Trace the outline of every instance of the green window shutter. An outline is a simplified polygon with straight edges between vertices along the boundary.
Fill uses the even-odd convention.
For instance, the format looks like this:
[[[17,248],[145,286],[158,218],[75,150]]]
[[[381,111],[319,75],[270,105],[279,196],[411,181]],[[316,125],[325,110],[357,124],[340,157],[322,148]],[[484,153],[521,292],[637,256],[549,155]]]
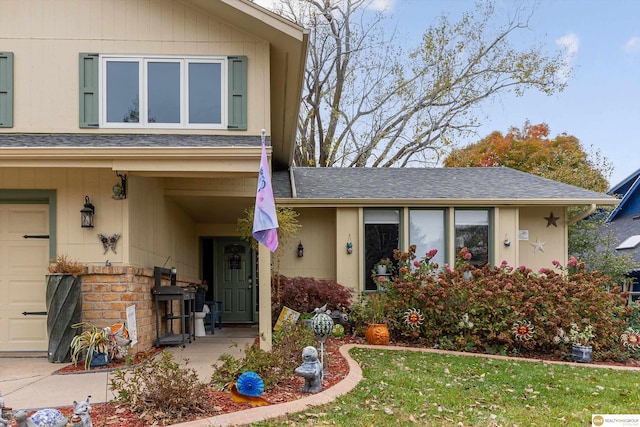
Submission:
[[[99,55],[96,53],[80,53],[79,60],[79,128],[97,128],[99,125],[99,84],[98,80],[99,72]]]
[[[228,61],[228,129],[233,130],[247,130],[247,56],[229,56]]]
[[[0,128],[9,128],[13,127],[13,53],[9,52],[0,52]]]

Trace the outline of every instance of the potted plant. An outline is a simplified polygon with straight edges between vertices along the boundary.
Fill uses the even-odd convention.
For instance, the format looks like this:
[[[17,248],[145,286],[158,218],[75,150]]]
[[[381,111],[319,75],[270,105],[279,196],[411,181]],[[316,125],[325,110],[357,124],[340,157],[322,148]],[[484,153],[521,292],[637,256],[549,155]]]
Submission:
[[[375,275],[382,276],[389,275],[393,274],[394,265],[390,258],[382,258],[379,262],[375,264],[372,270],[372,274]]]
[[[368,344],[375,345],[388,345],[390,336],[387,324],[386,323],[386,314],[385,307],[387,297],[385,293],[379,292],[374,292],[366,295],[364,312],[369,318],[369,322],[365,336]]]
[[[92,367],[104,366],[110,362],[111,358],[111,353],[112,345],[107,329],[99,328],[88,322],[82,322],[72,325],[72,328],[77,329],[87,327],[79,334],[74,336],[70,346],[71,352],[71,359],[72,363],[77,364],[78,360],[83,356],[84,360],[85,370],[89,370]]]
[[[593,326],[588,322],[583,322],[586,324],[582,328],[574,322],[571,325],[568,335],[569,340],[572,344],[571,360],[574,361],[583,363],[591,361],[592,351],[592,347],[589,342],[594,338]]]
[[[391,279],[395,272],[395,266],[390,258],[383,258],[377,263],[373,267],[371,271],[371,277],[373,281],[376,285],[378,289],[383,291],[391,280]]]
[[[48,346],[48,362],[66,362],[70,360],[69,348],[75,332],[70,325],[80,322],[82,309],[81,298],[81,276],[86,272],[86,266],[71,260],[65,255],[61,255],[48,266],[48,274],[46,278],[47,285],[46,289],[47,329],[49,339]]]

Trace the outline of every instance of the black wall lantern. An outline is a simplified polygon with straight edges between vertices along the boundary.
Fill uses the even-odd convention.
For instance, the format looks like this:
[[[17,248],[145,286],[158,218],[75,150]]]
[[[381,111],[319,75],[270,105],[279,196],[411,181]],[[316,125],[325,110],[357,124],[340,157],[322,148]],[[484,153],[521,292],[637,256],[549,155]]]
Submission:
[[[94,228],[94,220],[95,208],[93,204],[91,204],[89,197],[85,195],[85,202],[84,207],[80,210],[81,216],[81,228]]]
[[[297,256],[299,257],[303,257],[304,255],[304,248],[301,242],[301,240],[297,248]]]

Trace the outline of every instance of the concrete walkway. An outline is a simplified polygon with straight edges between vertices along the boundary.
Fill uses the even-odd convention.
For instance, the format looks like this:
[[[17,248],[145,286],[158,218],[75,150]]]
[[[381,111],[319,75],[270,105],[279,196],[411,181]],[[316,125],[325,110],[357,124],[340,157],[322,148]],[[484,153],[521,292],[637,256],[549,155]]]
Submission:
[[[107,402],[113,398],[113,394],[108,387],[110,372],[106,371],[61,375],[54,372],[69,364],[49,363],[45,354],[40,357],[8,357],[0,356],[0,394],[3,398],[6,407],[10,407],[14,410],[21,409],[28,410],[72,405],[73,401],[84,401],[90,394],[92,403]],[[188,367],[196,369],[201,381],[208,382],[214,370],[214,365],[224,353],[239,356],[243,354],[245,346],[253,343],[258,334],[258,327],[224,327],[216,330],[216,334],[198,338],[184,347],[168,347],[178,362],[189,359]]]

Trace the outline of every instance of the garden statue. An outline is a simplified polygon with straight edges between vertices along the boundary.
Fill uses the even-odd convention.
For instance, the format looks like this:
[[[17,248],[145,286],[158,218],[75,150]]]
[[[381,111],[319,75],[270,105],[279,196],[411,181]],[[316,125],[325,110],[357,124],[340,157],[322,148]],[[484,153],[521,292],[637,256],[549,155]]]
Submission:
[[[17,427],[65,427],[67,424],[67,419],[59,410],[51,408],[48,408],[39,410],[30,417],[27,417],[27,413],[23,410],[18,410],[14,415],[14,417]]]
[[[10,413],[6,410],[5,406],[4,401],[1,394],[0,395],[0,427],[9,427],[10,425]],[[7,418],[4,417],[6,416]]]
[[[109,327],[104,328],[107,336],[111,345],[111,351],[113,359],[117,360],[121,360],[125,359],[128,353],[127,346],[131,344],[132,340],[130,338],[128,329],[126,328],[126,324],[124,323],[116,323]]]
[[[305,379],[305,383],[302,389],[302,393],[316,393],[322,391],[322,383],[323,367],[321,363],[318,359],[318,352],[316,348],[312,346],[308,346],[303,349],[302,356],[303,364],[295,369],[295,373]]]
[[[260,376],[254,372],[249,371],[240,375],[236,382],[228,382],[222,389],[229,392],[234,402],[239,403],[248,403],[252,406],[259,406],[270,405],[271,403],[261,397],[264,390],[264,382]]]
[[[90,397],[89,395],[85,401],[81,402],[73,401],[74,413],[74,418],[78,417],[81,421],[80,427],[93,427],[90,414],[91,410],[91,406],[89,402]]]

